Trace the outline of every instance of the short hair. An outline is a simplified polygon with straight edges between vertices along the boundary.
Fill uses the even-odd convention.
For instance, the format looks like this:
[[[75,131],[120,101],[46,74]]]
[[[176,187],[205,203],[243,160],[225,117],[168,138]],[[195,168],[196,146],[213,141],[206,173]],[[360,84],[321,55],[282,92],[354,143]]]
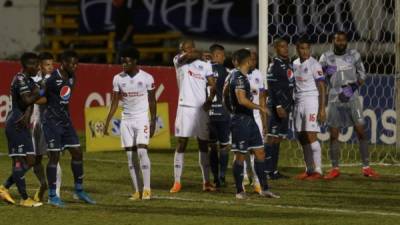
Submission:
[[[242,49],[237,50],[233,55],[234,55],[239,65],[242,64],[245,59],[250,57],[251,56],[251,52],[247,49],[242,48]]]
[[[183,46],[187,43],[192,43],[194,46],[194,40],[189,38],[186,38],[182,40],[179,45],[179,50],[183,50]]]
[[[52,54],[48,52],[43,52],[39,54],[38,57],[40,61],[47,60],[54,60],[54,58]]]
[[[331,41],[333,41],[336,35],[342,35],[346,37],[347,40],[348,38],[348,33],[344,31],[336,31],[331,37]]]
[[[135,60],[139,60],[139,55],[140,55],[138,50],[136,48],[132,47],[128,47],[126,48],[121,50],[120,56],[123,57],[128,57]]]
[[[278,38],[274,40],[273,43],[274,47],[275,47],[279,44],[283,42],[287,43],[288,45],[288,41],[286,39],[282,38]]]
[[[311,44],[309,38],[306,36],[302,36],[297,40],[296,45],[305,44]]]
[[[212,54],[214,51],[221,50],[219,51],[224,51],[224,47],[222,45],[218,44],[212,44],[209,48],[209,50]]]
[[[72,58],[78,58],[78,54],[75,51],[71,50],[67,50],[63,52],[60,56],[60,60],[63,61],[67,61]]]
[[[25,52],[25,54],[24,52],[20,58],[20,61],[23,67],[27,67],[28,63],[28,61],[34,59],[38,59],[38,58],[37,54],[36,54],[32,52]]]

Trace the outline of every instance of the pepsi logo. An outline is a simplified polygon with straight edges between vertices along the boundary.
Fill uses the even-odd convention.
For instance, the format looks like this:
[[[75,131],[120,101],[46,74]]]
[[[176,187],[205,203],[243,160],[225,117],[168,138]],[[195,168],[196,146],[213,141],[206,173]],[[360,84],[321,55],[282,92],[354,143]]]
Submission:
[[[71,88],[68,86],[63,86],[60,91],[60,95],[61,99],[63,99],[65,101],[69,100],[71,95]]]
[[[293,77],[293,73],[291,69],[288,69],[287,71],[287,75],[288,79],[292,79]]]

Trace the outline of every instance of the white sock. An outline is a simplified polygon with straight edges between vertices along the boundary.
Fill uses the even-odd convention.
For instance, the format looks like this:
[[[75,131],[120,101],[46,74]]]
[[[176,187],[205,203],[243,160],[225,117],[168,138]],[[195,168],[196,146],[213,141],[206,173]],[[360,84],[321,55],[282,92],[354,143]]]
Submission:
[[[199,151],[199,163],[202,173],[203,179],[203,183],[209,182],[209,167],[210,167],[209,163],[209,159],[208,152],[203,152]]]
[[[245,159],[243,162],[243,175],[244,177],[248,177],[247,170],[247,163]]]
[[[254,154],[250,154],[250,162],[253,175],[254,184],[257,185],[255,184],[259,184],[259,182],[258,177],[256,173],[254,164],[255,156]]]
[[[143,189],[151,190],[150,189],[151,171],[151,165],[150,160],[148,156],[147,149],[143,148],[138,148],[138,150],[137,150],[139,158],[143,181]]]
[[[313,154],[313,159],[315,167],[315,172],[322,174],[321,155],[321,147],[319,142],[318,141],[314,141],[316,142],[311,143],[311,147]]]
[[[134,153],[131,151],[126,151],[127,156],[128,160],[128,166],[132,182],[133,186],[135,190],[135,192],[139,192],[138,182],[137,177],[137,173],[136,175],[134,164],[132,154]]]
[[[62,179],[62,169],[61,171],[60,163],[58,163],[57,166],[56,181],[56,194],[59,198],[61,196],[60,194],[60,190]]]
[[[310,144],[307,144],[302,146],[303,150],[304,159],[306,166],[306,172],[310,173],[314,172],[314,164],[313,153],[312,148]]]
[[[183,169],[184,159],[184,153],[181,153],[175,152],[174,159],[174,176],[175,182],[181,183],[181,178]]]

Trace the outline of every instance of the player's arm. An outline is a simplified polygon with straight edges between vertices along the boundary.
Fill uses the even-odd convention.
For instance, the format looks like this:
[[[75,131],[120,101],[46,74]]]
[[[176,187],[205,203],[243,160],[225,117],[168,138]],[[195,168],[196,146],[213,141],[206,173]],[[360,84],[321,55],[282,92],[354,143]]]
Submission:
[[[237,89],[236,87],[235,92],[235,94],[239,104],[249,109],[256,110],[260,110],[261,113],[266,113],[266,109],[262,107],[259,105],[255,104],[250,100],[246,97],[246,91],[242,89]]]
[[[104,135],[109,135],[108,130],[109,124],[116,111],[117,110],[120,97],[120,93],[115,91],[113,91],[112,96],[112,100],[109,113],[108,114],[105,124],[104,131]]]
[[[33,111],[33,105],[29,105],[26,109],[23,115],[16,121],[15,120],[15,124],[17,128],[18,129],[23,129],[28,128],[30,123],[30,119],[32,115]]]
[[[210,92],[208,97],[207,97],[206,101],[203,105],[203,109],[206,111],[210,110],[212,102],[216,94],[216,81],[214,76],[210,75],[208,77],[207,75],[207,80],[209,88],[209,92]]]
[[[317,118],[318,120],[321,124],[325,122],[326,120],[326,113],[325,109],[326,101],[326,85],[324,80],[322,79],[316,81],[317,88],[319,93],[319,98],[318,96],[319,102],[319,108]]]
[[[150,114],[150,137],[154,137],[153,136],[155,132],[156,119],[157,111],[156,97],[155,93],[155,89],[151,89],[153,90],[148,90],[148,98]]]
[[[264,136],[267,132],[267,124],[268,112],[269,114],[268,109],[266,105],[266,90],[260,90],[259,100],[260,104],[260,107],[262,107],[266,109],[266,112],[264,113],[260,111],[261,120],[262,122]]]
[[[177,61],[179,65],[183,65],[194,61],[198,59],[201,59],[202,55],[202,52],[197,50],[193,50],[192,52],[187,52],[180,54],[177,60]]]
[[[358,76],[358,81],[357,85],[360,86],[364,84],[367,76],[366,75],[365,68],[363,62],[362,62],[360,54],[357,52],[355,56],[356,59],[355,64],[356,72]]]
[[[268,87],[270,91],[269,93],[269,97],[271,100],[280,119],[281,118],[285,118],[287,117],[287,113],[285,108],[287,107],[287,101],[288,101],[287,97],[284,92],[279,85],[278,81],[274,74],[279,72],[280,66],[273,63],[270,68],[267,77],[268,80],[270,85]]]

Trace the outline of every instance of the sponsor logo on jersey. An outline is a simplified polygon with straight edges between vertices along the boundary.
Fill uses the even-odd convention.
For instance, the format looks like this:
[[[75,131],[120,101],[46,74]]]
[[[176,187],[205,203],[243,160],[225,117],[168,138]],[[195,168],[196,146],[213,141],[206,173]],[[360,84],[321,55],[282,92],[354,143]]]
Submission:
[[[288,69],[287,72],[287,76],[289,80],[293,79],[293,75],[294,77],[293,72],[291,69]]]
[[[197,79],[199,79],[204,80],[204,79],[201,74],[193,72],[194,71],[188,70],[188,74],[193,77]]]
[[[71,88],[68,86],[63,86],[60,91],[60,96],[62,100],[67,101],[70,99],[71,95]]]

